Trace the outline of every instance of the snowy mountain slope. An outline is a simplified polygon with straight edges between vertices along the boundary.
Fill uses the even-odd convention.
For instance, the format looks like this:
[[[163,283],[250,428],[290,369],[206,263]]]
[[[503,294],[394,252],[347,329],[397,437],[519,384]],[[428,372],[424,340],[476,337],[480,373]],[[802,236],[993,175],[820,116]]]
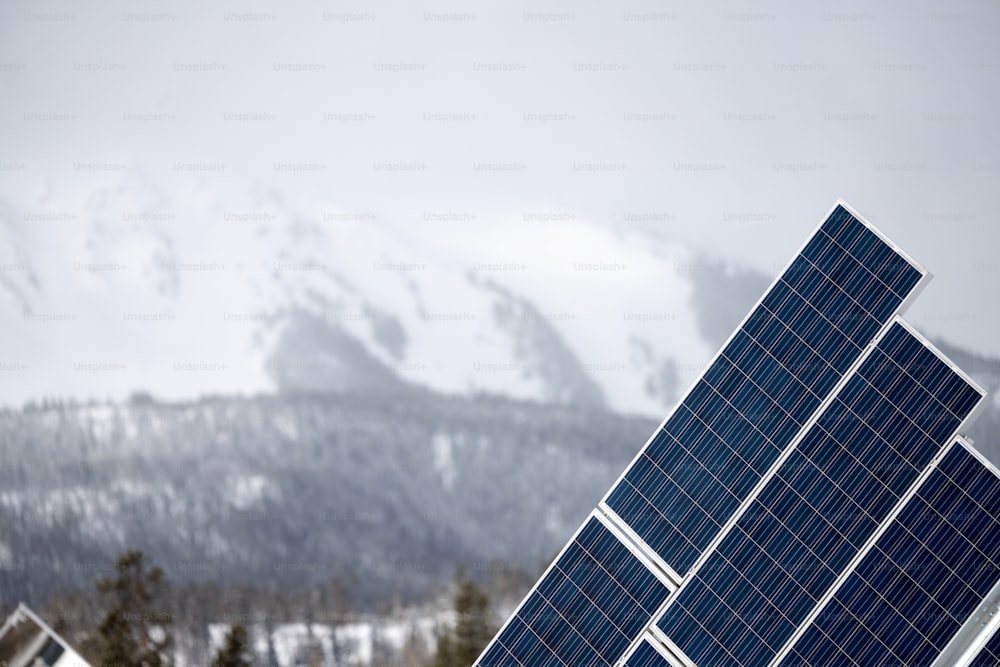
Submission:
[[[418,388],[392,392],[206,399],[194,403],[70,406],[0,412],[0,600],[40,600],[53,590],[91,587],[124,548],[139,547],[154,555],[174,581],[271,582],[288,587],[354,577],[360,602],[397,598],[424,601],[429,591],[448,579],[457,563],[477,572],[499,558],[533,571],[563,543],[654,429],[651,420],[623,417],[595,408],[564,408],[496,399],[443,397]]]
[[[205,399],[183,404],[155,404],[143,399],[120,405],[53,406],[0,413],[0,602],[21,599],[40,601],[51,591],[90,587],[124,548],[139,547],[155,555],[173,581],[267,582],[286,587],[329,581],[332,576],[356,580],[359,602],[393,598],[420,602],[451,576],[455,563],[478,572],[500,558],[533,572],[563,544],[654,430],[654,420],[625,417],[596,407],[562,407],[490,398],[445,397],[417,388],[398,387],[377,392]],[[1000,462],[1000,406],[991,403],[969,431],[981,452]],[[972,372],[986,387],[997,388],[996,360],[978,359],[983,367]]]
[[[2,362],[20,374],[0,392],[0,401],[18,404],[44,395],[123,398],[136,389],[175,400],[210,393],[241,393],[287,389],[325,389],[398,380],[449,394],[489,393],[535,400],[607,406],[615,410],[659,416],[692,381],[718,344],[706,335],[694,297],[704,284],[724,280],[725,269],[670,241],[647,225],[618,225],[566,216],[530,216],[521,211],[473,214],[429,212],[420,221],[399,221],[389,213],[343,210],[327,202],[290,202],[277,193],[202,182],[166,193],[134,172],[127,172],[116,187],[36,195],[0,206],[4,270],[0,284],[0,324],[6,332]]]

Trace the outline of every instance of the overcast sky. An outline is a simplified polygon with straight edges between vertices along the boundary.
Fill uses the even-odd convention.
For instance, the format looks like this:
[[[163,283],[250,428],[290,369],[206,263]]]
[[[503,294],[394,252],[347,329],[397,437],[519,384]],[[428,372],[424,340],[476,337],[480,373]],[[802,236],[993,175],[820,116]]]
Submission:
[[[1000,178],[1000,9],[996,2],[807,3],[548,2],[522,6],[505,2],[281,2],[268,0],[94,2],[2,1],[0,7],[0,282],[7,311],[18,309],[26,265],[39,265],[65,241],[65,229],[86,197],[140,183],[147,200],[140,206],[170,216],[174,204],[206,191],[254,206],[251,193],[267,192],[298,204],[319,200],[417,237],[442,232],[425,220],[427,212],[470,213],[493,221],[530,212],[565,214],[616,226],[641,223],[672,239],[774,275],[839,196],[845,199],[936,276],[907,317],[921,330],[984,353],[1000,355],[998,222],[993,209]],[[0,340],[31,337],[31,327],[9,326]],[[205,222],[176,215],[170,225],[197,227]]]

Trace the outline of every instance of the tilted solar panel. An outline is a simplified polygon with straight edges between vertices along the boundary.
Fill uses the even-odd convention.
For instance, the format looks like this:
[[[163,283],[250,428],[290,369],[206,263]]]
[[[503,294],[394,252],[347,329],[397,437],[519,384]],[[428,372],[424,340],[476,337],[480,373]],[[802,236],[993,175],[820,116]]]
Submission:
[[[669,589],[597,518],[591,517],[559,557],[477,663],[483,667],[507,665],[544,666],[612,665],[626,650],[634,638],[639,635],[669,593]]]
[[[674,572],[684,575],[882,327],[891,319],[924,273],[844,208],[838,205],[756,307],[604,501]]]

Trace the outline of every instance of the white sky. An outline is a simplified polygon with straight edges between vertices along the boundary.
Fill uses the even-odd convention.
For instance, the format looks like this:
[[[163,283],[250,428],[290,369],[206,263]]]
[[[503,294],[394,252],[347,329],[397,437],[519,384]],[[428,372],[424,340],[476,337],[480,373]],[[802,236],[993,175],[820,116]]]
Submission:
[[[518,5],[507,2],[279,2],[275,0],[91,2],[1,0],[0,9],[0,264],[2,283],[24,284],[20,258],[41,267],[69,241],[66,220],[56,223],[38,214],[71,216],[96,195],[141,182],[145,199],[134,206],[170,215],[206,193],[227,192],[234,211],[254,209],[253,191],[273,193],[307,211],[320,205],[376,215],[378,222],[413,238],[442,232],[423,218],[427,211],[471,212],[486,220],[527,211],[562,212],[616,226],[635,213],[653,213],[662,235],[775,274],[837,198],[842,196],[937,277],[907,316],[920,330],[981,352],[1000,355],[998,228],[993,203],[1000,181],[1000,9],[996,2],[762,3],[583,2]],[[31,327],[15,322],[0,333],[0,340],[30,350]],[[123,164],[124,170],[93,173],[80,167],[98,162]],[[210,173],[193,173],[177,164],[225,165]],[[389,173],[373,164],[419,165],[416,170]],[[205,223],[177,214],[169,225],[197,227]],[[483,171],[476,164],[500,162],[507,171]],[[199,259],[211,259],[215,250],[206,244]],[[233,120],[249,113],[260,120]]]

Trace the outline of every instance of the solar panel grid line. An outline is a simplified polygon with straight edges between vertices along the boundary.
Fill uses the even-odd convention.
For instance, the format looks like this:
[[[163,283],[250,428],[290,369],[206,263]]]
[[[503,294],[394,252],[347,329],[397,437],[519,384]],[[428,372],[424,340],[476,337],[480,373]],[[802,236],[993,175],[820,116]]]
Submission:
[[[841,389],[850,381],[855,371],[870,355],[876,347],[878,342],[888,331],[892,324],[891,320],[879,333],[878,337],[868,346],[841,379],[792,441],[773,463],[770,470],[758,481],[754,488],[736,511],[718,533],[712,543],[704,551],[697,562],[688,572],[679,587],[671,595],[653,617],[651,624],[655,626],[656,620],[662,616],[667,606],[677,599],[685,587],[693,581],[698,572],[737,523],[739,519],[752,505],[761,491],[795,450],[798,444],[805,436],[839,394]]]
[[[679,440],[670,433],[664,432],[667,438],[672,442],[674,447],[683,450],[686,456],[691,458],[692,460],[696,460],[695,455],[691,447],[686,446]],[[726,487],[726,485],[718,475],[716,470],[712,467],[706,467],[707,471],[712,478],[720,484],[720,486]],[[731,456],[749,465],[738,452],[730,448]],[[725,490],[732,498],[738,502],[739,498],[729,489],[725,487]],[[706,424],[706,428],[710,432],[712,431]]]
[[[873,384],[869,378],[859,372],[858,376],[862,378],[869,387],[870,387],[889,403],[898,408],[907,420],[919,429],[922,433],[928,437],[933,437],[933,434],[930,433],[911,416],[901,409],[899,403],[898,399],[893,399],[888,396],[881,390]],[[956,415],[952,415],[957,419],[962,420]],[[910,396],[912,396],[915,390],[912,390]]]
[[[570,574],[560,568],[557,563],[556,570],[562,573],[571,584],[579,591],[583,598],[592,603],[599,613],[606,618],[609,623],[622,634],[627,636],[626,631],[612,618],[607,613],[593,597],[575,581],[571,578]],[[539,592],[539,595],[553,606],[557,613],[561,616],[572,626],[569,619],[562,613],[556,607],[553,599],[547,599],[544,593]],[[591,644],[587,637],[582,635],[584,639],[594,650],[600,654],[597,647]]]
[[[850,610],[838,604],[839,608],[843,610],[844,615],[848,616],[857,620],[859,628],[870,632],[870,624],[868,620],[860,618]],[[903,655],[899,655],[892,647],[884,645],[886,651],[892,655],[902,665],[907,663],[907,658]],[[878,589],[873,586],[871,582],[866,581],[885,603],[887,606],[895,608],[893,604],[883,595],[878,592]],[[821,634],[829,638],[834,645],[839,646],[841,643],[831,637],[828,632],[822,628],[815,626]],[[781,662],[785,667],[789,667],[787,663]],[[838,655],[838,660],[845,656]],[[811,625],[807,625],[805,629],[808,630]],[[876,641],[880,641],[874,634]],[[925,639],[931,640],[925,636]],[[773,664],[779,664],[777,662]]]
[[[557,563],[576,541],[577,537],[582,533],[596,512],[588,515],[540,576],[538,580],[518,604],[505,622],[498,630],[491,641],[482,651],[475,664],[479,664],[494,643],[502,643],[501,638],[508,627],[518,618],[518,614],[535,592],[540,584],[556,566]]]
[[[892,442],[877,432],[871,430],[871,434],[883,443],[894,452],[901,456],[905,455]],[[844,406],[845,410],[856,417],[862,426],[866,426],[865,421],[866,417],[858,413],[855,409],[850,406],[838,401],[834,401],[834,403],[839,403]],[[833,438],[833,434],[822,424],[818,422],[817,427]],[[875,387],[862,376],[862,378],[865,382],[872,390],[881,394],[876,387]],[[921,430],[921,432],[930,437],[926,432],[921,429],[919,425],[907,418],[915,427]],[[892,403],[887,397],[886,402]],[[851,454],[853,458],[858,459]],[[868,466],[864,466],[869,470]]]
[[[900,298],[905,297],[906,289],[901,289],[901,285],[896,281],[886,282],[885,278],[876,271],[872,270],[871,260],[873,255],[881,253],[881,247],[873,244],[865,248],[861,246],[865,240],[863,236],[858,236],[846,242],[840,235],[833,233],[829,226],[825,226],[821,231],[822,235],[831,243],[839,247],[856,260],[863,270],[875,278],[888,290]],[[897,250],[898,254],[906,254],[901,252]],[[868,231],[875,231],[870,227]]]
[[[801,418],[797,418],[792,411],[796,406],[794,405],[787,407],[781,403],[780,396],[772,396],[768,393],[767,389],[759,384],[755,380],[740,369],[736,362],[729,358],[725,353],[725,349],[724,347],[721,356],[720,354],[720,359],[724,359],[733,365],[733,369],[740,373],[744,378],[743,382],[748,382],[752,384],[765,395],[773,401],[781,410],[784,413],[794,420],[797,424],[801,425]],[[716,392],[722,395],[718,387],[712,385],[710,381],[706,379],[706,382],[716,390]],[[819,398],[808,386],[803,385],[805,389],[811,393],[816,397]],[[809,345],[803,339],[799,338],[807,347]],[[776,363],[784,367],[779,360],[775,359]],[[751,335],[750,339],[754,339]],[[762,304],[762,307],[767,307]],[[787,387],[785,391],[787,392]]]
[[[783,285],[787,286],[789,291],[804,302],[807,306],[817,313],[818,317],[830,324],[831,329],[827,336],[832,336],[833,333],[837,333],[844,337],[846,345],[850,345],[859,355],[861,348],[853,340],[849,333],[842,331],[839,324],[828,317],[823,312],[816,308],[800,294],[796,288],[788,284],[783,277],[779,279],[779,285]],[[760,305],[777,318],[781,319],[780,314],[777,309],[773,310],[765,301]],[[798,337],[804,342],[815,352],[817,347],[823,347],[820,345],[811,345],[801,336]],[[788,326],[790,323],[782,321]]]
[[[925,349],[931,352],[936,360],[941,362],[951,371],[974,391],[979,396],[975,400],[975,404],[968,410],[962,426],[970,425],[985,407],[985,403],[981,400],[989,393],[965,371],[956,364],[925,336],[900,315],[894,318],[908,333],[919,341]],[[990,468],[995,469],[992,463],[987,462]],[[964,432],[959,434],[964,436]]]
[[[752,468],[752,463],[745,460],[739,452],[731,448],[728,442],[707,423],[702,418],[697,412],[691,412],[693,418],[705,426],[706,431],[711,433],[724,445],[728,448],[745,463]],[[635,489],[634,485],[627,479],[626,475],[634,470],[648,450],[648,447],[642,450],[624,474],[622,480],[612,488],[608,495],[610,497],[613,492],[620,487],[623,482]],[[634,533],[626,520],[605,501],[602,501],[599,507],[610,515],[618,518],[624,522],[625,528]],[[658,562],[662,562],[665,567],[673,571],[669,564],[661,557],[656,552],[642,537],[635,533],[638,540],[649,548],[651,552],[656,558]],[[677,528],[675,524],[668,519],[659,509],[658,507],[647,498],[644,497],[651,509]],[[705,385],[722,400],[727,404],[730,404],[727,400],[706,382]],[[769,440],[766,435],[750,422],[747,420],[749,425],[764,438]],[[688,536],[678,529],[678,536],[688,542]],[[681,442],[665,431],[663,432],[676,443]],[[734,412],[746,418],[743,414],[734,408]],[[650,441],[651,444],[659,434],[658,432]],[[686,496],[690,497],[688,493],[682,489],[681,490]],[[689,542],[693,548],[698,548],[694,544]],[[686,452],[690,453],[690,449],[684,448]],[[679,406],[687,410],[687,406]]]
[[[903,311],[907,305],[909,301],[916,297],[925,285],[931,274],[912,258],[908,253],[882,232],[849,204],[841,198],[830,212],[832,213],[839,206],[864,225],[874,236],[884,244],[895,254],[901,257],[904,261],[918,270],[922,276],[921,280],[911,289],[910,294],[904,299]]]
[[[982,465],[984,469],[994,477],[1000,480],[1000,469],[991,461],[984,456],[974,445],[971,439],[963,435],[960,435],[955,438],[969,455],[973,457]],[[986,513],[996,516],[991,508],[983,506],[978,497],[969,495],[973,501]],[[942,472],[951,479],[953,479],[946,470]],[[960,482],[955,480],[957,485]]]
[[[628,536],[630,540],[641,547],[643,553],[659,567],[669,574],[672,583],[674,587],[681,582],[682,576],[671,568],[631,527],[625,519],[619,516],[615,510],[602,501],[598,508],[612,519],[615,529]],[[694,459],[693,453],[680,441],[667,432],[662,430],[658,433],[655,433],[650,442],[662,435],[670,439],[675,446],[683,450]],[[725,441],[712,431],[711,427],[705,424],[706,430],[712,433],[742,462],[749,467],[750,463],[745,460],[739,452],[731,449]],[[648,446],[637,456],[637,460],[647,453]],[[693,413],[693,417],[701,421],[700,417]],[[709,470],[710,474],[717,479],[714,472]],[[679,534],[682,539],[687,539],[684,535]],[[658,511],[655,506],[651,505],[654,511]]]
[[[480,655],[475,664],[487,667],[516,664],[525,667],[577,667],[581,665],[611,665],[625,652],[634,636],[640,633],[650,615],[667,595],[672,585],[608,525],[608,520],[595,510],[578,530]]]
[[[662,607],[661,610],[657,612],[658,613],[654,615],[654,619],[658,618],[658,617],[662,616],[663,611]],[[668,599],[668,601],[664,603],[664,609],[668,603],[669,605],[670,599]],[[789,453],[794,449],[794,443],[793,446],[790,448]],[[733,523],[735,523],[736,519],[734,516]],[[743,514],[741,513],[745,510],[741,510],[740,514]],[[722,537],[720,534],[720,542]],[[859,360],[859,364],[860,362],[862,360]]]
[[[887,313],[893,311],[893,297],[902,299],[903,293],[887,285],[877,270],[879,266],[872,267],[872,261],[878,261],[882,267],[901,264],[897,257],[889,261],[893,253],[863,226],[853,240],[844,245],[828,233],[829,225],[825,225],[803,250],[803,257],[822,273],[826,280],[853,288],[863,285],[865,290],[850,289],[856,295],[851,298],[876,321],[882,321]],[[859,254],[852,250],[855,242],[862,239],[868,244],[866,249]],[[906,290],[913,288],[912,275],[906,279],[912,281]],[[907,275],[899,273],[894,280]],[[906,283],[900,282],[899,287]]]
[[[1000,562],[994,557],[982,551],[978,544],[973,542],[973,547],[985,558],[990,561],[992,565],[1000,570]],[[948,521],[948,518],[940,512],[937,508],[930,506],[930,510],[945,521]],[[988,511],[979,504],[979,508],[985,512]],[[969,496],[977,506],[978,504],[973,497]],[[956,577],[960,577],[959,573],[954,573]],[[910,533],[909,529],[906,530]],[[957,487],[959,485],[955,483]]]
[[[651,499],[644,494],[642,490],[633,484],[631,480],[626,479],[622,481],[635,491],[635,493],[646,501],[653,510],[666,521],[672,525],[676,528],[677,527],[661,510]],[[697,501],[690,496],[683,488],[681,492],[692,501],[693,504],[701,508]],[[639,460],[636,465],[638,465],[642,462],[644,458],[650,461],[651,465],[655,466],[662,471],[653,461],[644,455]],[[678,529],[678,533],[682,539],[689,541],[687,537]],[[608,508],[616,517],[619,516],[612,508]],[[652,553],[654,554],[657,552],[653,551]],[[692,542],[691,545],[695,546]]]
[[[593,643],[592,639],[577,630],[571,619],[567,618],[563,612],[559,610],[553,600],[548,598],[540,591],[536,591],[536,593],[558,617],[577,633],[594,654],[600,656],[600,649]],[[518,615],[518,619],[548,650],[551,656],[562,664],[568,667],[574,667],[572,662],[564,660],[559,655],[559,648],[562,642],[554,644],[547,642],[543,636],[538,633],[536,629],[522,618]],[[506,647],[513,657],[514,656],[513,647]],[[522,663],[526,667],[533,667],[532,663]],[[590,601],[593,602],[590,598],[586,598]],[[502,645],[502,640],[498,639]]]
[[[821,266],[804,254],[802,256],[804,261],[816,269],[819,274],[832,284],[838,284],[827,272],[832,268],[836,268],[836,264],[832,267],[826,267],[826,270]],[[851,301],[868,315],[873,320],[877,322],[882,319],[875,313],[871,312],[871,306],[866,306],[862,304],[854,297],[849,297]],[[822,229],[818,233],[818,235],[823,235]],[[804,295],[800,296],[808,301]],[[878,278],[871,274],[876,280]],[[789,285],[794,289],[796,287]]]
[[[955,418],[962,419],[952,408],[945,404],[935,395],[935,391],[922,385],[918,379],[914,377],[906,368],[900,365],[897,361],[890,358],[879,350],[878,357],[886,357],[883,366],[891,365],[898,368],[913,379],[916,384],[926,392],[945,410]],[[885,369],[878,368],[874,370],[878,372]]]
[[[842,199],[838,200],[821,219],[812,232],[801,245],[784,267],[772,281],[761,297],[751,308],[706,366],[708,369],[740,333],[766,297],[799,257],[811,238],[815,235],[839,208],[843,209],[855,219],[872,232],[884,243],[920,274],[920,278],[907,297],[900,306],[899,311],[907,304],[930,278],[930,274]],[[599,504],[610,508],[607,502],[612,492],[623,480],[636,461],[682,405],[697,386],[701,378],[695,379],[636,455],[611,486]],[[672,570],[671,565],[658,558],[666,568]]]
[[[824,514],[820,509],[815,507],[813,503],[793,486],[788,481],[784,481],[787,489],[798,498],[802,505],[807,506],[820,516]],[[851,539],[843,531],[831,522],[830,527],[847,542]],[[797,541],[801,542],[808,552],[816,555],[817,559],[821,561],[823,560],[809,545],[801,541],[797,536],[793,536]],[[781,518],[774,514],[771,508],[765,506],[763,510],[777,521],[782,522]],[[875,518],[870,516],[865,508],[857,505],[858,509],[865,513],[873,521],[877,521]],[[831,479],[822,471],[819,473],[830,480],[832,484],[839,486],[836,482]],[[756,540],[748,534],[747,539],[756,544]],[[778,567],[787,573],[787,569],[778,562]],[[728,561],[729,560],[725,555],[720,553],[720,556]],[[775,476],[780,478],[780,471],[778,471]],[[757,546],[763,550],[759,543]],[[740,530],[739,525],[735,529]],[[792,573],[788,573],[790,577]]]
[[[855,555],[819,601],[811,614],[801,621],[796,630],[783,647],[769,664],[773,666],[781,665],[782,661],[791,651],[796,643],[826,606],[868,553],[903,510],[911,498],[916,495],[920,487],[950,450],[945,445],[934,457],[931,461],[919,474],[905,494],[898,502],[891,513],[880,522],[876,530],[865,544]],[[947,358],[922,336],[917,336],[920,341],[939,357]],[[981,387],[963,373],[970,383],[980,394],[981,398],[977,407],[982,404],[982,398],[987,394]],[[894,320],[907,328],[911,333],[915,333],[912,329],[902,318],[897,316]],[[954,440],[960,436],[961,423],[950,439]],[[949,364],[950,368],[955,369],[954,364]],[[967,418],[962,424],[969,422]],[[975,412],[975,407],[969,416]],[[883,336],[889,331],[883,332]]]
[[[674,614],[674,620],[682,617],[690,619],[685,623],[690,621],[694,615],[687,608],[683,603],[683,594],[689,584],[689,581],[685,581],[678,590],[678,592],[670,599],[679,603],[682,608],[686,610],[685,612],[681,613],[681,617],[677,616],[677,613]],[[943,448],[947,443],[953,436],[953,433],[944,433],[939,435],[937,441],[940,442],[939,448]],[[892,326],[881,332],[878,342],[880,344],[889,331],[896,329]],[[876,349],[878,349],[877,345],[876,347],[871,348],[871,349],[864,359],[858,366],[860,368],[864,366],[864,365],[870,357],[872,352]],[[867,531],[871,531],[879,526],[877,522],[871,522],[871,525],[866,526],[865,529]],[[864,378],[860,378],[860,373],[856,373],[857,377],[852,378],[852,380],[858,380],[857,384],[861,384],[863,382],[868,382]],[[793,622],[788,624],[788,628],[794,632],[789,636],[794,636],[795,633],[794,630],[797,624],[793,621]],[[722,595],[716,595],[715,603],[726,603]],[[715,547],[715,552],[717,557],[721,557],[721,543]],[[915,338],[911,338],[911,345],[914,346],[921,345],[921,342]],[[956,430],[960,423],[958,419],[956,419],[950,424]],[[905,411],[905,406],[901,407],[897,406],[895,409],[896,413],[901,413]],[[720,647],[724,647],[724,644],[720,637],[716,637],[716,642]],[[690,581],[696,581],[702,578],[697,572],[691,579]],[[737,568],[733,568],[733,571],[737,573],[737,578],[742,577],[743,573],[738,570]],[[841,389],[837,391],[836,395],[839,399],[843,394],[845,390]],[[849,495],[842,492],[844,502],[849,502]],[[822,513],[818,514],[814,513],[815,515],[814,519],[818,520],[822,520]],[[838,565],[833,568],[833,572],[840,571],[842,566]],[[710,651],[715,649],[711,647],[703,647],[703,651]],[[795,450],[801,446],[801,441],[798,446],[793,446],[792,449]],[[981,389],[977,390],[980,396],[980,401],[981,399],[982,393]],[[726,591],[737,590],[731,586]],[[753,627],[748,623],[744,624],[749,628]],[[765,596],[761,596],[761,599],[765,600],[768,598]],[[910,380],[910,383],[916,385],[915,381]],[[661,615],[661,620],[665,619],[665,615]],[[707,636],[716,636],[709,632]],[[741,510],[744,514],[749,510]],[[825,491],[828,493],[832,490],[832,488]],[[823,588],[825,589],[827,585],[823,584]],[[744,663],[740,663],[737,660],[737,664],[746,664]],[[882,425],[883,427],[889,424],[887,423]],[[826,562],[822,559],[818,559],[822,562]],[[747,589],[748,591],[752,589],[752,585],[751,587]],[[809,608],[807,607],[802,611],[805,611]],[[914,473],[918,472],[917,470],[913,470]],[[913,477],[915,478],[918,476],[914,474]],[[934,452],[928,452],[928,454],[932,454]],[[846,541],[843,545],[847,546]],[[766,549],[762,549],[762,551],[767,551]],[[689,642],[693,640],[694,639],[689,639]],[[795,510],[800,512],[800,509]],[[698,572],[702,571],[700,568]],[[679,628],[681,626],[674,626]],[[764,636],[760,638],[765,639]],[[877,389],[878,387],[872,387]],[[861,397],[861,394],[857,395]],[[810,429],[807,429],[807,433]],[[668,605],[671,603],[668,601]],[[737,618],[739,615],[737,612]],[[690,645],[694,647],[694,644]],[[728,628],[726,631],[728,632]],[[701,625],[700,623],[697,624]]]
[[[858,257],[836,240],[822,228],[813,242],[814,253],[810,258],[808,248],[804,256],[832,282],[852,282],[862,279],[866,274],[878,282],[881,287],[874,293],[880,296],[868,306],[861,305],[874,319],[881,320],[878,311],[887,305],[889,296],[903,297],[904,295],[889,287],[878,274],[867,265],[868,254]],[[843,252],[839,258],[833,260],[834,248]],[[835,279],[835,273],[845,274],[842,279]]]
[[[975,525],[967,525],[972,518],[985,519],[993,529],[986,533],[999,534],[996,511],[983,507],[962,480],[948,474],[951,465],[976,475],[985,474],[992,494],[1000,499],[1000,474],[961,438],[952,441],[930,475],[855,572],[845,599],[842,587],[831,604],[846,612],[835,619],[856,618],[854,634],[867,632],[865,653],[894,656],[902,664],[925,664],[936,655],[935,667],[954,667],[970,661],[978,647],[974,641],[980,634],[977,624],[993,622],[989,615],[1000,607],[1000,571],[994,563],[1000,558],[1000,539],[992,542],[992,556],[981,549]],[[847,644],[859,649],[857,638],[835,638],[821,623],[811,623],[805,648],[792,651],[804,662],[809,655],[833,647],[842,661]],[[914,521],[936,515],[938,528],[948,526],[953,532],[949,543],[942,544],[936,528],[922,538]],[[969,581],[957,568],[963,564],[976,564],[977,573],[985,560],[994,567],[982,581]],[[858,607],[870,609],[877,622],[859,619],[849,610]],[[817,642],[816,632],[829,641]],[[786,660],[785,667],[800,663]],[[850,627],[841,623],[838,632]],[[946,648],[941,644],[951,638]],[[973,610],[979,606],[978,618]]]
[[[549,652],[559,663],[565,667],[572,667],[564,662],[556,656],[554,649],[550,646],[540,637],[526,624],[518,618],[513,618],[510,620],[523,624],[536,638],[538,642],[546,648]],[[498,638],[495,643],[503,647],[507,653],[510,659],[515,661],[521,667],[532,667],[532,665],[526,664],[514,657],[515,645],[508,646],[504,644],[502,640]]]
[[[887,606],[897,611],[902,615],[906,613],[906,610],[901,609],[884,594],[878,590],[878,582],[870,581],[859,575],[860,578],[873,590],[880,600],[884,602]],[[907,577],[909,581],[929,598],[933,603],[933,593],[927,590],[917,581],[910,577],[908,573],[903,570],[903,575]],[[926,642],[934,642],[933,638],[929,636],[921,629],[914,627],[914,629]],[[947,609],[938,605],[940,612],[950,615]],[[885,647],[895,655],[895,649],[889,645]],[[907,657],[896,655],[901,662],[905,662]],[[879,551],[887,560],[891,557],[877,549],[872,551]],[[857,616],[851,612],[852,617],[857,618]],[[865,624],[859,618],[859,624]]]
[[[784,370],[790,372],[780,360],[769,350],[765,347],[754,337],[744,331],[740,332],[745,336],[755,345],[759,348],[765,357],[779,366]],[[718,359],[724,359],[729,363],[738,368],[741,361],[738,354],[736,359],[731,356],[731,352],[727,353],[727,348],[723,348]],[[792,378],[802,386],[808,394],[812,395],[817,401],[821,401],[823,397],[816,393],[815,390],[807,386],[792,375]],[[760,363],[765,363],[762,359]]]
[[[630,636],[628,632],[620,626],[618,622],[608,614],[608,610],[604,609],[598,600],[594,598],[592,594],[582,587],[578,581],[573,578],[571,572],[564,571],[557,560],[555,571],[561,573],[565,578],[579,593],[576,597],[581,597],[592,605],[595,610],[606,619],[605,625],[610,625],[609,630],[613,628],[626,637]],[[577,628],[572,619],[567,617],[559,608],[558,600],[554,597],[547,596],[544,591],[538,589],[537,594],[544,599],[561,618],[572,628],[577,631],[584,640],[597,655],[601,655],[603,652],[599,644],[595,644]]]
[[[976,611],[967,620],[934,662],[932,667],[995,667],[1000,664],[1000,581],[998,581]],[[988,466],[996,477],[1000,475],[994,466]]]
[[[721,598],[724,596],[714,589],[711,584],[703,579],[699,580],[710,590],[716,593],[727,609],[731,611],[734,617],[743,618],[745,614],[741,614],[738,610],[732,608]],[[783,610],[776,604],[770,604],[774,611],[770,614],[773,618],[775,612],[790,625],[796,625],[795,621],[787,616]],[[752,588],[761,594],[763,598],[767,597],[757,584],[742,576],[749,583]],[[769,644],[768,640],[764,637],[760,636],[751,626],[749,629],[762,643]],[[778,562],[778,567],[791,579],[792,575]],[[764,550],[751,536],[747,538],[763,551]],[[713,634],[709,628],[707,628],[699,622],[708,634]],[[720,554],[723,559],[731,563],[730,559],[724,555]],[[738,660],[738,656],[730,653],[734,660]],[[693,610],[685,608],[694,617]],[[677,604],[683,606],[682,602],[678,600]],[[808,545],[802,544],[808,549]]]
[[[734,608],[723,599],[724,595],[702,580],[698,581],[716,597],[721,605],[713,605],[713,612],[717,613],[724,612],[730,617],[744,619],[747,615]],[[702,617],[698,612],[697,604],[693,604],[689,609],[682,602],[676,601],[677,605],[682,607],[697,625],[702,628],[707,636],[715,637],[711,629],[700,621]],[[747,624],[745,629],[738,629],[743,644],[748,640],[754,641],[759,644],[768,645],[768,639],[761,635],[751,626]],[[719,642],[718,647],[730,660],[738,662],[740,658],[732,651],[733,645],[727,642]],[[758,610],[750,616],[757,617],[763,615],[763,610]],[[773,619],[777,618],[772,610],[767,616]],[[707,598],[700,596],[694,601],[696,603]],[[751,639],[748,635],[752,635],[756,639]],[[780,615],[780,610],[775,609]],[[682,654],[687,654],[681,649]]]

